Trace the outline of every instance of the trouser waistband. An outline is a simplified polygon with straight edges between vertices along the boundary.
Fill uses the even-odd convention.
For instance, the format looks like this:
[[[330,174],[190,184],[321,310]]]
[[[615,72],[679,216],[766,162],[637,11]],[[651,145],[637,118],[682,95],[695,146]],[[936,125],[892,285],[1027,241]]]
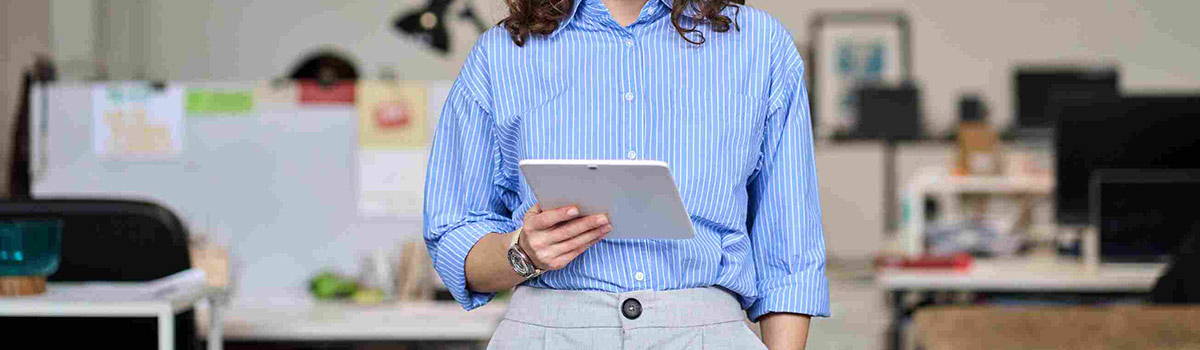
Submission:
[[[575,327],[617,327],[628,329],[651,327],[690,327],[744,320],[746,316],[735,297],[723,289],[712,287],[665,291],[655,291],[647,290],[622,293],[612,293],[592,291],[569,291],[528,287],[517,287],[509,303],[505,318],[514,321],[548,327],[570,328]]]

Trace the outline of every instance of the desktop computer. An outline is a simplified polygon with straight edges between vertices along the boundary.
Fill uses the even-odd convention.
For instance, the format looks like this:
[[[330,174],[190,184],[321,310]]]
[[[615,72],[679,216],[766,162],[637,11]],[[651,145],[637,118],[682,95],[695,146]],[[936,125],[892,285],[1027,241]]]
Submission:
[[[1057,222],[1067,226],[1083,226],[1089,224],[1089,183],[1094,171],[1100,169],[1196,169],[1200,167],[1200,95],[1143,95],[1125,97],[1116,102],[1073,105],[1062,109],[1055,134],[1055,201]]]
[[[847,134],[842,136],[853,139],[871,139],[896,141],[901,140],[918,140],[924,138],[920,99],[920,92],[916,85],[910,82],[906,82],[896,86],[866,85],[856,89],[857,113],[857,119],[854,129]]]
[[[1108,66],[1093,67],[1079,66],[1021,66],[1013,72],[1014,109],[1014,122],[1004,137],[1032,141],[1047,140],[1053,136],[1053,130],[1064,106],[1087,104],[1103,101],[1111,101],[1119,98],[1119,74],[1116,67]]]
[[[1182,169],[1200,169],[1200,118],[1200,95],[1141,95],[1125,97],[1115,102],[1074,105],[1062,108],[1055,134],[1055,209],[1057,222],[1064,227],[1092,227],[1082,238],[1082,251],[1086,261],[1152,262],[1161,260],[1166,248],[1177,243],[1173,236],[1182,234],[1179,229],[1145,223],[1157,219],[1142,214],[1153,211],[1177,221],[1182,214],[1144,207],[1155,204],[1136,204],[1146,198],[1136,197],[1138,190],[1157,191],[1164,187],[1142,188],[1151,185],[1112,184],[1096,185],[1105,194],[1105,199],[1091,198],[1093,181],[1116,180],[1118,175],[1103,175],[1118,169],[1141,169],[1146,175],[1151,171],[1170,171]],[[1123,179],[1145,179],[1151,176],[1134,174],[1119,175]],[[1105,219],[1096,216],[1101,209],[1105,210]],[[1129,201],[1120,200],[1128,195]],[[1076,249],[1067,246],[1068,252]]]
[[[1151,263],[1168,262],[1180,249],[1187,238],[1200,233],[1200,215],[1196,215],[1195,202],[1200,196],[1200,169],[1161,170],[1157,169],[1101,169],[1093,172],[1090,190],[1092,224],[1097,229],[1099,261],[1103,263]]]

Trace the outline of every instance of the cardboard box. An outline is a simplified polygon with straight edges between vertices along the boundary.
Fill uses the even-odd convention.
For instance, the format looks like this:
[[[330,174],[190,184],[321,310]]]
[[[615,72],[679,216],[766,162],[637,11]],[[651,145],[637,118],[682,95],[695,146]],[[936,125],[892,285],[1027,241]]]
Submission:
[[[955,175],[1001,175],[1004,171],[1005,163],[999,145],[998,133],[992,129],[990,125],[982,122],[961,122],[958,127],[955,171]]]

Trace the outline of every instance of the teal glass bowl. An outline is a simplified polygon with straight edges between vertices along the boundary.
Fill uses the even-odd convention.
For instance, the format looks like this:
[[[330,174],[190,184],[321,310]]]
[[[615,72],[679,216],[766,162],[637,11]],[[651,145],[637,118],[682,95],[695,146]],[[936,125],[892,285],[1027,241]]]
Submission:
[[[0,276],[48,276],[52,274],[58,269],[61,251],[62,225],[61,220],[47,219],[30,219],[26,220],[0,220]]]

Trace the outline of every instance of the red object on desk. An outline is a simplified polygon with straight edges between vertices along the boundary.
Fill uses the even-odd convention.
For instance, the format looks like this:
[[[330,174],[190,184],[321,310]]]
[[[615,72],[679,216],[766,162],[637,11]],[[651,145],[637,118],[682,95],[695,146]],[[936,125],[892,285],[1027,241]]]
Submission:
[[[924,255],[919,257],[893,256],[880,256],[875,259],[876,268],[924,269],[943,269],[964,270],[968,269],[972,265],[974,258],[968,253],[960,253],[955,255],[945,256]]]

